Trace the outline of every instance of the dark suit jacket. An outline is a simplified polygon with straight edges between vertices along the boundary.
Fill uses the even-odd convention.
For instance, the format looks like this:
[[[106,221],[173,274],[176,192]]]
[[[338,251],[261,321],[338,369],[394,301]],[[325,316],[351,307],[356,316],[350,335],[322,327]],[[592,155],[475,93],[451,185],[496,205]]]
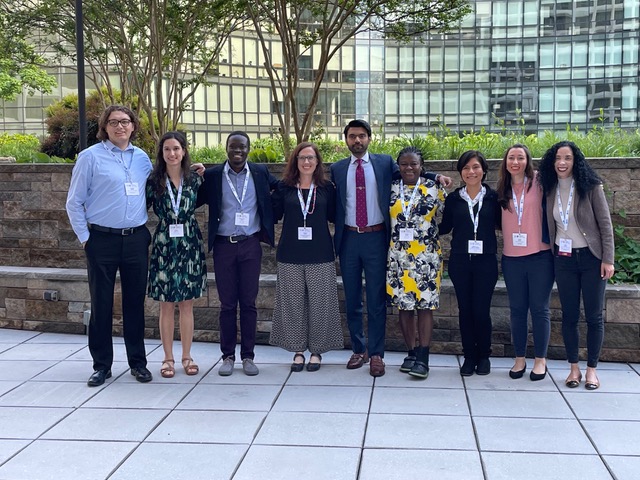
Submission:
[[[274,247],[274,218],[270,193],[277,188],[278,181],[268,170],[266,166],[247,162],[256,189],[257,207],[261,226],[260,241]],[[219,227],[222,205],[222,188],[224,163],[207,169],[204,175],[205,180],[200,188],[198,193],[197,206],[208,204],[209,208],[208,231],[208,250],[211,251]]]
[[[373,167],[376,179],[378,194],[378,200],[383,216],[386,228],[387,242],[390,240],[390,217],[389,212],[391,188],[391,182],[400,177],[398,166],[391,156],[384,154],[375,154],[369,153],[369,158]],[[340,256],[340,248],[345,225],[347,184],[346,186],[347,172],[351,158],[346,158],[331,165],[331,178],[336,187],[337,194],[336,205],[336,213],[334,243],[336,254]],[[435,180],[436,174],[431,173],[427,173],[425,177]]]

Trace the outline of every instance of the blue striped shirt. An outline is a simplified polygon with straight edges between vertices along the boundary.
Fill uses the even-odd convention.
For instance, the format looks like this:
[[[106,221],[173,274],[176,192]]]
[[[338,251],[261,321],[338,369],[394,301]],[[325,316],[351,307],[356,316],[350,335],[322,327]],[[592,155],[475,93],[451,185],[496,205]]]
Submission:
[[[125,150],[121,150],[108,140],[92,146],[80,152],[73,170],[66,205],[67,213],[72,227],[81,243],[85,242],[89,237],[88,223],[113,228],[129,228],[145,224],[148,218],[145,195],[145,185],[152,168],[151,160],[144,151],[130,144]],[[126,195],[125,182],[133,182],[138,184],[138,195]]]

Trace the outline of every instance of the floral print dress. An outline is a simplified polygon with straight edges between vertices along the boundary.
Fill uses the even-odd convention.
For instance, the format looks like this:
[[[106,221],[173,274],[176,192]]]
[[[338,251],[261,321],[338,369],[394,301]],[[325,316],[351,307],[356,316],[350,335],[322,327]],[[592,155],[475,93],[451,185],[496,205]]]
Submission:
[[[441,218],[446,192],[432,180],[422,179],[413,206],[407,218],[403,212],[402,200],[406,206],[411,198],[414,186],[404,185],[404,192],[400,192],[400,179],[392,182],[390,204],[391,238],[388,256],[386,280],[386,289],[389,303],[401,310],[427,309],[436,310],[439,306],[439,295],[443,268],[441,247],[439,239],[437,216]],[[400,241],[400,228],[414,228],[413,241]]]
[[[195,215],[197,193],[203,179],[193,172],[188,179],[184,182],[177,220],[167,190],[158,198],[148,183],[146,187],[147,204],[153,206],[154,213],[158,216],[159,222],[153,235],[149,269],[148,296],[153,299],[164,302],[178,302],[201,297],[207,285],[207,277],[203,239]],[[170,237],[169,225],[173,223],[183,223],[184,237]],[[177,198],[178,190],[171,184],[174,198]]]

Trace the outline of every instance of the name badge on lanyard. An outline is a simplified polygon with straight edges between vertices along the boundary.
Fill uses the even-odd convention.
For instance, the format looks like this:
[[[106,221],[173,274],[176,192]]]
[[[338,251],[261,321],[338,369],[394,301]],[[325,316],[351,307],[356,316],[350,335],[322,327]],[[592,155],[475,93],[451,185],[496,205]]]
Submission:
[[[171,238],[179,238],[184,236],[184,225],[182,224],[170,224],[169,229],[169,233]]]
[[[166,180],[166,186],[167,190],[175,217],[175,223],[169,225],[169,234],[170,238],[179,238],[184,236],[184,229],[183,224],[177,223],[179,218],[180,202],[182,194],[183,184],[183,180],[181,176],[177,197],[174,197],[171,185],[168,177]]]
[[[409,222],[414,205],[415,205],[421,182],[421,178],[419,178],[415,185],[408,202],[405,204],[404,200],[405,194],[404,185],[401,179],[400,183],[400,194],[399,198],[405,222]],[[399,230],[399,241],[409,242],[415,240],[415,228],[401,227]]]
[[[250,216],[248,213],[240,212],[236,212],[235,217],[235,225],[238,226],[249,226]]]
[[[557,200],[560,219],[565,232],[568,230],[570,212],[571,210],[574,193],[574,182],[572,179],[566,210],[563,211],[559,186],[557,189]],[[568,238],[560,238],[559,243],[559,248],[558,255],[570,257],[572,253],[572,240]]]
[[[235,226],[241,226],[245,227],[249,226],[250,218],[250,214],[242,211],[243,205],[243,201],[245,197],[247,191],[249,180],[251,173],[245,163],[246,174],[243,186],[242,195],[243,196],[239,196],[234,184],[231,180],[229,176],[229,167],[227,163],[224,170],[225,177],[229,187],[237,201],[239,205],[239,211],[235,215]]]
[[[415,237],[414,238],[414,233],[415,233],[413,228],[400,228],[399,231],[399,240],[402,241],[413,241]]]
[[[138,183],[136,182],[125,182],[125,192],[127,196],[137,196],[140,194],[139,189]]]
[[[316,191],[314,183],[311,182],[308,195],[306,202],[305,203],[299,183],[297,186],[297,193],[303,218],[303,226],[298,228],[298,240],[303,240],[307,241],[312,240],[312,228],[306,226],[307,215],[314,212],[315,206],[315,201]],[[312,204],[312,197],[313,199],[313,207]]]
[[[470,216],[474,230],[474,239],[468,241],[468,254],[483,254],[483,241],[476,238],[478,229],[480,212],[483,204],[483,199],[486,193],[486,189],[483,185],[482,187],[474,199],[471,199],[466,189],[466,187],[462,189],[461,196],[467,203]],[[477,213],[474,214],[473,209],[476,204],[478,204],[478,208]]]
[[[512,196],[514,207],[517,217],[519,232],[512,234],[512,241],[514,247],[527,247],[527,234],[521,232],[521,228],[523,215],[524,207],[525,192],[527,187],[527,178],[525,177],[523,185],[523,189],[520,198],[519,203],[516,197],[515,192],[512,187]]]

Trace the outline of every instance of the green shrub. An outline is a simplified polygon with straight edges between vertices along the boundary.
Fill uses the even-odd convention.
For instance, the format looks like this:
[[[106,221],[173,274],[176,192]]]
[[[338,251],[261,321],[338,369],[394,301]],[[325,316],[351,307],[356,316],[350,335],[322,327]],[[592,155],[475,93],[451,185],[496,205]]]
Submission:
[[[45,109],[48,136],[44,138],[41,144],[41,151],[47,155],[73,159],[77,156],[79,146],[79,127],[78,98],[77,94],[71,94],[52,104]],[[103,110],[102,97],[99,92],[94,90],[86,97],[87,146],[100,142],[96,137],[98,130],[98,120]],[[140,129],[134,143],[149,154],[152,159],[155,155],[155,143],[150,133],[148,117],[145,112],[138,112],[140,123]],[[119,98],[120,92],[115,92],[116,98]],[[103,90],[103,95],[106,95],[106,90]]]
[[[615,243],[615,273],[612,279],[614,283],[640,283],[640,243],[628,236],[624,232],[624,227],[619,225],[614,227]]]
[[[38,152],[40,143],[38,139],[35,135],[15,134],[10,134],[4,133],[0,135],[0,156],[7,157],[14,157],[19,162],[23,162],[33,157],[31,156]]]
[[[210,147],[194,148],[190,150],[190,154],[192,163],[201,163],[205,164],[222,163],[226,160],[227,156],[224,147],[220,145],[216,147]]]

